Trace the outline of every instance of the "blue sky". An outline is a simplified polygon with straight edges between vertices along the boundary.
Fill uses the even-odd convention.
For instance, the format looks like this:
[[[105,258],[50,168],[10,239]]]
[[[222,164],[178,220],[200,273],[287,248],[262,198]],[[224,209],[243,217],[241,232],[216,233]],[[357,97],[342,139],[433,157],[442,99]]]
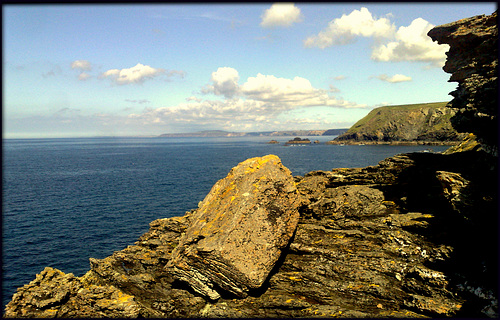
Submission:
[[[303,129],[314,130],[349,127],[377,106],[447,101],[457,84],[447,82],[450,75],[441,70],[449,47],[432,42],[425,34],[432,27],[477,15],[494,13],[496,2],[455,3],[317,3],[199,4],[99,5],[3,5],[3,138],[114,136],[153,136],[165,133],[190,132],[202,130],[257,131]]]

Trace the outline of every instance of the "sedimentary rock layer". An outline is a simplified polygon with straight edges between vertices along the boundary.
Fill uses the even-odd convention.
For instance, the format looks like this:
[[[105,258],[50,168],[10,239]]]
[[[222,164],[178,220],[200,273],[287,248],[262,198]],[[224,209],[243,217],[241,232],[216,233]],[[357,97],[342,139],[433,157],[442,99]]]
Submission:
[[[176,277],[190,284],[195,291],[214,299],[221,297],[219,291],[224,290],[240,296],[246,296],[249,290],[261,287],[292,236],[298,222],[299,216],[298,208],[301,202],[290,171],[282,165],[280,159],[272,154],[264,157],[248,159],[231,170],[227,177],[217,182],[193,215],[193,223],[188,228],[173,252],[168,268]]]
[[[490,15],[484,15],[468,18],[433,28],[428,32],[428,36],[440,44],[450,44],[450,49],[447,54],[447,60],[443,70],[451,75],[449,82],[458,82],[457,89],[450,93],[454,98],[447,106],[458,112],[450,119],[456,131],[474,133],[486,150],[494,154],[498,153],[498,125],[497,121],[498,105],[498,35],[497,12]]]

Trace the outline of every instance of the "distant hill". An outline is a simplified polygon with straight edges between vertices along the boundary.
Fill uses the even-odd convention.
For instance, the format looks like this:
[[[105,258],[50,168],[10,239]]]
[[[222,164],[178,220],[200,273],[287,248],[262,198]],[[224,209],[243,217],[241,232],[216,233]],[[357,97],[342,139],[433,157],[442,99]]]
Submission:
[[[346,128],[342,129],[330,129],[325,131],[322,135],[325,136],[340,135],[348,131],[348,129],[344,129]]]
[[[181,133],[163,134],[158,137],[231,137],[254,136],[317,136],[338,135],[342,133],[347,131],[349,129],[330,129],[328,130],[301,130],[279,131],[246,132],[231,132],[220,130],[214,130],[202,131],[191,133]]]
[[[404,105],[388,106],[381,107],[374,109],[366,116],[353,125],[348,131],[338,137],[334,140],[340,143],[349,142],[407,142],[411,141],[424,142],[450,142],[461,141],[465,135],[457,132],[451,125],[450,118],[456,113],[453,109],[446,107],[447,102],[439,102],[435,103],[431,103]]]

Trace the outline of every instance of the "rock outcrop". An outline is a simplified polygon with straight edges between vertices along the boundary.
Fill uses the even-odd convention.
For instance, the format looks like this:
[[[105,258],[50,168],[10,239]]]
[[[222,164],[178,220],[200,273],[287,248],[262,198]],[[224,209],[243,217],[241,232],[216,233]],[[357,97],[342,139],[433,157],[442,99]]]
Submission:
[[[330,144],[377,144],[381,143],[396,144],[455,144],[464,138],[465,134],[459,134],[451,125],[450,118],[454,115],[455,111],[446,107],[446,102],[434,103],[396,106],[387,106],[374,109],[366,116],[353,125],[349,130],[332,141],[328,142]]]
[[[450,154],[417,153],[394,156],[372,167],[310,172],[303,177],[295,177],[295,187],[274,186],[275,176],[266,177],[264,182],[254,181],[258,161],[254,158],[241,177],[249,177],[247,188],[231,189],[231,179],[221,180],[199,207],[184,216],[153,221],[150,230],[134,244],[102,260],[91,259],[91,270],[80,278],[47,268],[31,283],[19,289],[7,307],[6,316],[38,317],[42,316],[75,317],[85,316],[102,317],[291,317],[307,316],[375,317],[470,316],[497,316],[497,261],[496,172],[488,168],[488,155],[480,150]],[[295,228],[291,222],[280,232],[283,236],[274,264],[269,263],[252,290],[239,294],[247,284],[245,274],[251,269],[241,270],[230,279],[222,274],[219,262],[209,263],[187,260],[183,254],[189,249],[196,229],[217,240],[217,233],[227,233],[223,219],[207,227],[204,209],[218,206],[222,210],[212,217],[220,217],[239,194],[241,198],[238,207],[245,211],[245,194],[257,189],[254,183],[267,190],[270,199],[293,202],[292,207],[299,205],[300,219]],[[177,265],[179,257],[198,272],[209,279],[220,298],[212,299],[194,283],[164,266]],[[287,225],[277,220],[295,216],[282,213],[275,222],[265,221],[263,226]],[[272,171],[283,170],[276,157],[268,157]],[[248,255],[248,261],[257,264],[271,255]],[[212,253],[232,246],[231,241],[225,240]],[[264,210],[266,205],[257,201],[255,211]],[[227,287],[222,280],[235,284],[236,289]],[[245,238],[250,242],[259,242],[260,238]],[[247,252],[243,243],[236,251]],[[300,195],[300,205],[295,195],[297,190]]]
[[[459,82],[456,90],[450,93],[454,98],[447,106],[457,111],[451,121],[455,129],[460,132],[470,132],[475,134],[485,150],[494,154],[498,153],[498,121],[497,117],[498,109],[498,36],[497,11],[491,15],[484,15],[468,18],[433,28],[428,32],[428,36],[440,44],[450,44],[450,49],[447,55],[447,60],[443,70],[451,75],[449,82]]]
[[[285,145],[296,145],[311,144],[311,141],[309,139],[305,138],[303,139],[299,137],[297,137],[293,139],[286,142]]]
[[[291,172],[283,166],[277,156],[269,155],[264,157],[248,159],[232,169],[226,178],[217,182],[193,215],[193,221],[180,240],[178,246],[174,249],[168,268],[178,279],[185,281],[197,292],[214,300],[219,298],[221,289],[240,297],[246,297],[250,290],[259,289],[267,278],[293,234],[297,225],[299,217],[298,209],[302,201],[295,186]]]

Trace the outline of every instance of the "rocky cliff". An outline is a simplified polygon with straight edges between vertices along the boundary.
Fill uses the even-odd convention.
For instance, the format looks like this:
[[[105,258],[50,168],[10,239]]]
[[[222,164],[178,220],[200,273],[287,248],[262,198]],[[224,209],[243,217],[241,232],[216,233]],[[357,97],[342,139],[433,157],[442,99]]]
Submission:
[[[465,135],[457,132],[452,126],[450,119],[455,113],[455,111],[446,107],[446,102],[432,103],[395,106],[387,106],[374,109],[366,116],[353,125],[349,130],[332,141],[330,144],[343,143],[392,143],[411,142],[423,144],[455,144],[463,139]]]
[[[458,132],[469,132],[475,134],[478,140],[486,151],[494,154],[498,153],[498,121],[497,117],[498,109],[498,36],[497,11],[489,16],[482,15],[464,19],[451,23],[436,27],[428,32],[428,36],[440,44],[450,44],[450,49],[447,55],[447,60],[443,70],[451,75],[449,82],[458,82],[457,89],[450,93],[454,98],[447,106],[457,112],[451,119],[453,126]]]
[[[315,317],[498,317],[498,206],[497,155],[488,148],[471,147],[469,151],[453,152],[449,154],[417,153],[397,155],[370,167],[311,172],[294,178],[275,155],[243,161],[217,183],[198,207],[183,216],[156,220],[150,223],[150,229],[132,245],[104,259],[90,259],[90,269],[82,278],[47,267],[33,281],[18,289],[6,308],[4,316],[13,317]],[[471,27],[486,17],[475,17],[461,28]]]

